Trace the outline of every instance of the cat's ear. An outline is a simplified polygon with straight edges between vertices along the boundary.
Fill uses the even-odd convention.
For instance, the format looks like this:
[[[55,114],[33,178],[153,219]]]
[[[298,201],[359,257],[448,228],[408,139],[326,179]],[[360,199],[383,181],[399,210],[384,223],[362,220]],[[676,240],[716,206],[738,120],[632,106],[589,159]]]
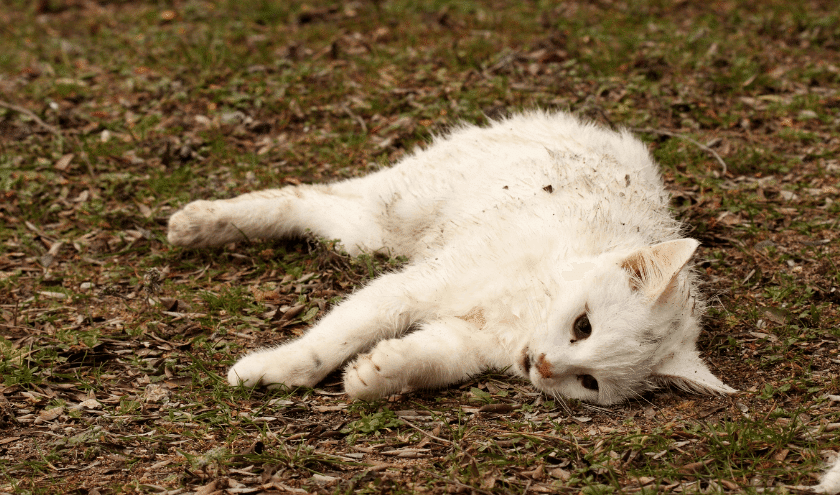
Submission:
[[[630,274],[630,284],[632,289],[642,291],[651,299],[660,302],[667,302],[673,293],[678,281],[678,275],[691,258],[699,245],[699,242],[693,239],[680,239],[665,242],[641,249],[629,255],[620,262],[620,266]]]
[[[658,386],[672,386],[688,392],[710,395],[722,395],[737,392],[737,390],[726,385],[711,373],[708,367],[702,360],[695,349],[686,349],[672,354],[655,366],[651,376]]]

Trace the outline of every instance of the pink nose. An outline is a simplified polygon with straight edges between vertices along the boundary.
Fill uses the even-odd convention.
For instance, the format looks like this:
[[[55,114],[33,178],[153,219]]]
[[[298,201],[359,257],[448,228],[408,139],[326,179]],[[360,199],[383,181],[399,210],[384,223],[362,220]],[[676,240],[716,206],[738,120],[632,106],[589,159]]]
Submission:
[[[551,366],[549,362],[545,360],[545,353],[539,355],[536,361],[535,365],[538,372],[543,378],[548,379],[553,376]]]

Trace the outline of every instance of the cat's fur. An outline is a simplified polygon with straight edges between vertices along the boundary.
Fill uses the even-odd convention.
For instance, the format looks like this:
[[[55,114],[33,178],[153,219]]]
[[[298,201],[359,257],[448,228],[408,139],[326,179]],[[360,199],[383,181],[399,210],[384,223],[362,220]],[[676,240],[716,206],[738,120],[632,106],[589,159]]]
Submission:
[[[840,493],[840,455],[839,453],[834,462],[833,466],[824,473],[819,484],[812,488],[815,493],[835,495]]]
[[[568,114],[533,112],[498,121],[485,128],[465,125],[391,167],[363,177],[330,184],[289,187],[246,194],[230,200],[192,202],[170,217],[168,239],[172,244],[191,247],[220,245],[237,240],[301,235],[308,229],[318,236],[341,240],[349,254],[384,250],[409,257],[410,263],[399,271],[382,275],[347,298],[299,339],[245,356],[230,369],[230,384],[312,386],[345,363],[344,388],[351,397],[374,398],[419,388],[445,387],[493,367],[530,380],[539,391],[608,405],[667,384],[700,393],[733,392],[710,372],[695,347],[704,306],[690,263],[698,242],[681,236],[680,225],[668,210],[669,195],[645,146],[628,132],[614,132],[583,123]]]

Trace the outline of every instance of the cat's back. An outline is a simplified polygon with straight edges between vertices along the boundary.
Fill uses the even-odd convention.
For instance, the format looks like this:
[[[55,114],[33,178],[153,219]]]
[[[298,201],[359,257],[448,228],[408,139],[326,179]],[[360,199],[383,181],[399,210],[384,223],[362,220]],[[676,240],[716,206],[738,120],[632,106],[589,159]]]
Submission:
[[[495,191],[501,200],[508,196],[512,187],[537,185],[548,186],[557,191],[585,182],[611,180],[617,177],[635,182],[636,187],[655,194],[663,189],[658,170],[643,143],[627,132],[617,132],[584,122],[567,113],[534,111],[494,121],[487,127],[462,125],[444,136],[435,138],[430,145],[403,160],[389,177],[397,190],[410,183],[408,194],[420,197],[436,196],[440,198],[450,193],[459,197],[484,196]]]
[[[417,240],[424,246],[441,245],[465,236],[482,235],[492,230],[505,233],[503,237],[516,238],[515,232],[553,228],[567,232],[599,229],[605,246],[665,241],[675,237],[680,227],[667,210],[668,197],[657,167],[644,144],[628,132],[618,132],[582,122],[570,114],[535,111],[496,121],[485,127],[465,125],[445,136],[435,138],[432,144],[408,157],[382,175],[380,181],[369,183],[367,194],[379,198],[387,230],[394,232],[394,237],[412,243]]]

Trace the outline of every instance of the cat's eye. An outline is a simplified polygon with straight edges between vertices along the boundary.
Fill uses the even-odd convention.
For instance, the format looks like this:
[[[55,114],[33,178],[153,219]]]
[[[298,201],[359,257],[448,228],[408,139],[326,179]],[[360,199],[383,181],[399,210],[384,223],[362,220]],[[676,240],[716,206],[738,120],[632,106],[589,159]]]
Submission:
[[[578,375],[578,377],[581,381],[582,386],[588,390],[597,391],[599,390],[598,382],[593,376],[589,375]]]
[[[592,332],[592,328],[587,314],[585,313],[581,315],[574,321],[573,326],[574,341],[581,340],[588,338]]]

